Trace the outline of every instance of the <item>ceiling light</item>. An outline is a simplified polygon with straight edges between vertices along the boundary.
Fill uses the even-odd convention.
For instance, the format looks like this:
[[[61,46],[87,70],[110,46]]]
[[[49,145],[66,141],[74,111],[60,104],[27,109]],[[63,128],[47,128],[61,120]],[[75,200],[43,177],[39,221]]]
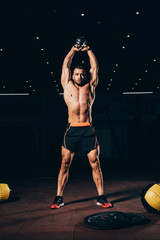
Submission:
[[[3,95],[8,96],[19,96],[23,95],[24,96],[29,95],[29,93],[3,93],[5,94],[0,94],[0,96],[5,96]]]
[[[145,94],[153,94],[153,92],[123,92],[124,95],[129,95],[132,94],[130,95],[134,94],[132,95]]]

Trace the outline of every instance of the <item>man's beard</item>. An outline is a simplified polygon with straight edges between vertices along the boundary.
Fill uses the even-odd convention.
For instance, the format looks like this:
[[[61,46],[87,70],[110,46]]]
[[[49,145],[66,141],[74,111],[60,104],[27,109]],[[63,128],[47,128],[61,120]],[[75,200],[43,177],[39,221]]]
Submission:
[[[85,85],[86,81],[84,80],[83,80],[79,83],[78,83],[73,80],[74,84],[78,84],[76,85],[81,86]]]

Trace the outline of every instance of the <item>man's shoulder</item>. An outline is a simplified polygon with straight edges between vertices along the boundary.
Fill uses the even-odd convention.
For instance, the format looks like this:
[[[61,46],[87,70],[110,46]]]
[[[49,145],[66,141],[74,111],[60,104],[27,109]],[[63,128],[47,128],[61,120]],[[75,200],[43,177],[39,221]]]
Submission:
[[[72,79],[70,79],[67,84],[69,86],[73,86],[74,85]]]
[[[66,83],[63,87],[66,88],[71,88],[69,87],[73,86],[73,82],[74,81],[70,80],[67,82]]]

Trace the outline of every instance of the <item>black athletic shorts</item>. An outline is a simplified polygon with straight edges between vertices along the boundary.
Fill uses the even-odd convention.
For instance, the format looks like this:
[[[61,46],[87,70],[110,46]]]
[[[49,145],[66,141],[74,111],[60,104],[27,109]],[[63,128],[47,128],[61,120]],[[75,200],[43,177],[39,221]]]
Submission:
[[[98,147],[99,145],[95,131],[95,129],[93,128],[91,123],[87,122],[85,123],[69,123],[67,127],[65,132],[63,141],[62,146],[63,146],[73,152],[77,153],[81,153],[86,154],[92,150]]]

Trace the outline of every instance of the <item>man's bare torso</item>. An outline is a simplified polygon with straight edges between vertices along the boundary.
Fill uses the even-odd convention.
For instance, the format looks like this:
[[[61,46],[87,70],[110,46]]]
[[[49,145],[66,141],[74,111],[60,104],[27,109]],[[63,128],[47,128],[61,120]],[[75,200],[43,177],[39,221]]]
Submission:
[[[65,85],[64,92],[64,99],[66,104],[68,108],[68,122],[71,123],[75,123],[92,122],[92,117],[91,115],[92,111],[92,107],[95,97],[95,90],[91,88],[89,83],[85,84],[86,85],[80,86],[74,85],[73,81],[69,81],[68,84]]]

